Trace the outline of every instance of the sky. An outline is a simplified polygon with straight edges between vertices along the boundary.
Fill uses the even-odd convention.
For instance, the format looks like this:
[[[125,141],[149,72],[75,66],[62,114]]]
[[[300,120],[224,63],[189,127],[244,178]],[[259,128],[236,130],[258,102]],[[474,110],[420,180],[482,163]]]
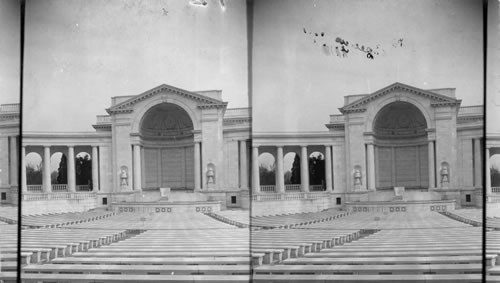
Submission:
[[[488,29],[487,54],[488,58],[487,63],[487,122],[487,134],[491,134],[500,135],[500,110],[500,33],[500,15],[499,0],[488,0]],[[500,168],[500,161],[499,163],[498,162]]]
[[[462,105],[483,105],[483,53],[482,2],[473,0],[325,0],[277,1],[255,0],[253,35],[253,93],[252,98],[253,120],[253,132],[268,132],[325,131],[330,114],[340,114],[337,108],[342,107],[345,95],[371,93],[397,81],[424,89],[456,87],[456,97],[463,100]],[[371,61],[365,53],[350,47],[346,57],[340,57],[322,47],[322,43],[332,46],[340,46],[335,37],[360,45],[369,46],[380,51]]]
[[[0,104],[15,103],[19,103],[20,99],[20,49],[20,2],[17,0],[2,0],[0,3],[0,38],[3,40],[0,40]]]
[[[111,97],[115,96],[140,94],[163,83],[191,91],[221,89],[223,100],[229,102],[229,107],[248,107],[248,84],[246,2],[242,0],[225,1],[225,10],[221,6],[219,0],[209,0],[206,7],[190,5],[188,0],[36,0],[26,0],[24,93],[23,102],[24,115],[23,131],[93,131],[96,115],[106,115],[105,108],[110,107]]]

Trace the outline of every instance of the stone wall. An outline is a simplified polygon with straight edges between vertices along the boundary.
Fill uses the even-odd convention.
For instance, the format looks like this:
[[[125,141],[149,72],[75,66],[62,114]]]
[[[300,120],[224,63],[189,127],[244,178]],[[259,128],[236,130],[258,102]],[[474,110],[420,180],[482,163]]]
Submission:
[[[51,213],[84,212],[96,208],[98,199],[96,198],[90,198],[86,199],[80,199],[58,200],[41,200],[23,201],[22,206],[22,215],[45,214]]]
[[[333,208],[341,208],[341,205],[336,205],[336,196],[333,195],[328,198],[312,199],[290,200],[262,201],[255,201],[251,203],[251,210],[252,216],[260,216],[281,214],[294,213],[315,212],[319,212],[326,209]]]

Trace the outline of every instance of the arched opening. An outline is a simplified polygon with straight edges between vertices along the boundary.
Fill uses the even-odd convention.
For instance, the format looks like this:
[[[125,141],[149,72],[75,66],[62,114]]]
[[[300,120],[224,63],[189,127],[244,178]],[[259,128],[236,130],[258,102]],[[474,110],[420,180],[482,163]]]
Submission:
[[[427,134],[427,125],[425,117],[419,109],[411,103],[398,101],[387,105],[382,108],[377,115],[373,125],[374,141],[376,148],[375,153],[376,189],[391,188],[397,186],[402,186],[406,188],[429,188],[429,162]]]
[[[57,153],[53,153],[50,159],[50,163],[51,169],[50,167],[51,177],[52,191],[67,191],[67,160],[66,155],[60,152],[55,152]]]
[[[490,165],[489,171],[490,169],[491,187],[494,188],[494,192],[500,191],[500,153],[492,153],[494,154],[489,157]],[[490,151],[494,151],[492,150],[490,149]]]
[[[310,191],[323,191],[326,189],[325,184],[325,162],[324,155],[319,152],[314,152],[309,155],[308,163],[309,167],[309,175]]]
[[[285,191],[300,191],[301,187],[300,168],[300,157],[297,153],[293,152],[288,152],[284,157],[284,173]]]
[[[143,187],[147,189],[154,189],[162,187],[168,187],[172,189],[183,190],[185,189],[194,190],[194,144],[193,123],[188,113],[178,105],[170,103],[163,103],[153,107],[147,111],[142,119],[140,127],[140,133],[143,149],[142,171]]]
[[[265,152],[260,154],[258,158],[259,168],[259,174],[261,189],[262,192],[275,192],[276,177],[275,172],[276,174],[276,165],[274,156],[267,152]]]
[[[30,192],[36,192],[34,191],[40,192],[42,191],[43,175],[42,171],[43,167],[42,158],[38,153],[34,152],[30,152],[25,156],[26,164],[26,174],[27,190]]]

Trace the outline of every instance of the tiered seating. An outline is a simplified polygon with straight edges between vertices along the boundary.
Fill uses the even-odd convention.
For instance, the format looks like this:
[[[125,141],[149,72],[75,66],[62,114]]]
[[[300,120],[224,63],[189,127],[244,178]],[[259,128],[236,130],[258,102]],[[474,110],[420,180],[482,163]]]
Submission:
[[[6,222],[4,223],[14,224],[18,222],[17,220],[18,218],[18,208],[14,206],[8,205],[7,206],[1,205],[0,208],[0,222]]]
[[[71,225],[71,229],[83,231],[98,231],[104,227],[119,229],[123,227],[137,231],[138,235],[108,245],[75,252],[68,256],[55,258],[46,264],[32,264],[23,268],[23,282],[55,281],[86,282],[92,281],[135,282],[152,281],[156,282],[213,281],[249,282],[251,263],[262,264],[267,254],[251,254],[250,250],[248,229],[241,229],[218,221],[200,213],[140,215],[123,213],[108,219]]]
[[[157,214],[121,213],[112,217],[103,219],[99,221],[80,223],[69,225],[68,227],[92,229],[100,229],[103,227],[110,229],[136,229],[140,230],[163,229],[190,229],[194,230],[199,229],[207,229],[212,228],[216,229],[225,228],[235,228],[234,226],[220,222],[212,218],[199,213],[171,213]]]
[[[254,282],[261,282],[377,282],[481,282],[482,260],[481,228],[472,227],[439,214],[430,212],[426,213],[393,213],[387,214],[359,213],[327,222],[321,222],[302,226],[298,229],[290,229],[290,235],[315,235],[315,233],[339,232],[343,229],[360,229],[364,231],[361,236],[329,247],[313,250],[295,258],[286,258],[279,264],[258,266],[254,268]],[[255,231],[252,233],[272,232],[281,230],[268,230],[266,231]],[[279,239],[286,241],[289,236],[284,234]],[[252,235],[252,243],[257,238]]]
[[[5,222],[0,222],[0,260],[1,258],[0,268],[2,272],[9,271],[15,271],[17,266],[17,225],[9,224],[3,223]]]
[[[104,228],[97,230],[73,229],[54,228],[28,229],[22,231],[21,244],[21,251],[25,251],[31,253],[31,257],[24,262],[28,263],[41,263],[49,261],[54,258],[68,256],[76,252],[88,250],[90,248],[106,245],[125,239],[128,235],[126,230],[116,230],[106,229]]]
[[[463,209],[453,210],[441,212],[443,214],[454,219],[477,227],[482,226],[483,213],[483,209],[469,208],[467,209]]]
[[[500,229],[500,218],[496,217],[487,217],[486,220],[486,224],[488,228],[496,229]]]
[[[41,227],[59,227],[61,226],[84,222],[93,221],[113,216],[116,213],[103,210],[96,210],[94,211],[83,212],[61,213],[52,214],[32,215],[27,215],[22,217],[22,225],[26,227],[32,227],[30,228]]]
[[[312,213],[306,213],[288,214],[267,216],[251,217],[251,225],[254,227],[281,228],[290,228],[290,227],[308,224],[315,222],[330,221],[348,215],[348,212],[336,210],[337,209],[331,209],[320,212]]]
[[[0,282],[17,282],[17,276],[16,272],[17,268],[17,258],[18,254],[17,245],[17,233],[18,229],[17,222],[17,207],[9,206],[0,206]],[[31,255],[23,250],[22,256],[26,259]]]
[[[499,259],[500,251],[500,231],[489,231],[486,235],[486,251],[487,267],[486,265],[487,271],[487,282],[500,282],[500,257]]]
[[[250,224],[250,215],[248,210],[226,210],[224,211],[213,212],[205,213],[208,215],[220,221],[239,227],[245,228],[249,226]]]
[[[366,229],[370,230],[385,229],[403,229],[426,228],[469,227],[472,226],[456,221],[438,213],[432,212],[404,213],[389,213],[385,214],[381,213],[355,213],[343,218],[336,219],[333,223],[325,222],[320,222],[307,225],[307,228],[325,228],[340,227],[344,229]]]
[[[299,229],[274,229],[270,230],[256,230],[252,231],[252,253],[267,252],[270,248],[273,253],[269,260],[274,263],[280,263],[284,259],[300,257],[307,253],[318,251],[322,249],[344,244],[345,243],[356,239],[360,237],[360,232],[357,230],[321,230]]]

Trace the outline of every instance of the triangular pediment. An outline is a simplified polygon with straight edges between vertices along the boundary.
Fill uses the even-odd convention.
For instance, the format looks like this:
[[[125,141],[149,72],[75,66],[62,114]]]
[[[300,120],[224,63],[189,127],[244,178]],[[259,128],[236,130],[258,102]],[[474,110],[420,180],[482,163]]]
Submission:
[[[373,101],[393,92],[398,91],[403,91],[408,92],[414,95],[425,97],[427,99],[431,100],[431,105],[435,107],[443,106],[448,105],[460,105],[461,101],[457,99],[433,92],[428,90],[424,90],[397,82],[392,84],[373,93],[363,97],[348,104],[339,109],[341,113],[356,112],[362,112],[366,110],[367,105]]]
[[[134,105],[140,102],[148,99],[156,95],[159,95],[167,92],[171,94],[180,96],[189,99],[197,101],[198,107],[202,108],[215,107],[227,107],[227,102],[203,95],[198,93],[185,90],[171,86],[166,84],[161,85],[147,91],[127,99],[105,110],[110,114],[112,113],[125,112],[131,112]]]

